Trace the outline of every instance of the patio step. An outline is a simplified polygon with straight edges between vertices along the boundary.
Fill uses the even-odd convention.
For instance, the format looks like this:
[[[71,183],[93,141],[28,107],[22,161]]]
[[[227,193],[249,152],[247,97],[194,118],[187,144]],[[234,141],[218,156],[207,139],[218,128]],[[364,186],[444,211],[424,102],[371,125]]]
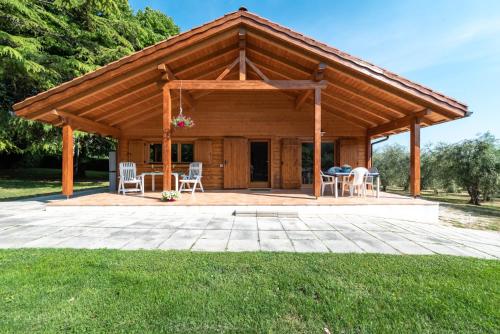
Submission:
[[[247,210],[235,210],[233,213],[234,216],[247,217],[269,217],[290,218],[295,218],[299,217],[298,212],[294,211],[269,211]]]

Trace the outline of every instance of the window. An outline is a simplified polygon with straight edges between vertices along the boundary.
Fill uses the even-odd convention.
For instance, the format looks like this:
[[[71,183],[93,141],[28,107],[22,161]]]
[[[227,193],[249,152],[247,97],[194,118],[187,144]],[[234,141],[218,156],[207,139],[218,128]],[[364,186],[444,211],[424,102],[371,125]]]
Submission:
[[[171,150],[171,155],[172,163],[189,163],[194,161],[194,143],[172,143]],[[149,149],[149,163],[162,163],[162,144],[150,144]]]
[[[313,170],[314,152],[314,148],[313,143],[302,143],[302,184],[313,184]],[[334,142],[321,142],[321,169],[324,170],[333,167],[334,161]]]

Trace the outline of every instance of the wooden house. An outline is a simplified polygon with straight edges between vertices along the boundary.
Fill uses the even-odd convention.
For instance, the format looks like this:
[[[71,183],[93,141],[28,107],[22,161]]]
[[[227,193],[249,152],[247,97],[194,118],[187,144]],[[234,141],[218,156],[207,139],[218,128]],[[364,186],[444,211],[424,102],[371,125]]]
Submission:
[[[206,189],[273,188],[291,189],[311,186],[316,197],[320,195],[320,168],[336,165],[371,166],[371,139],[411,131],[411,193],[418,197],[420,189],[420,128],[465,117],[469,113],[466,105],[381,68],[251,13],[243,8],[237,11],[156,44],[14,105],[17,116],[63,127],[63,193],[68,196],[73,192],[72,160],[73,150],[72,134],[74,129],[116,138],[118,142],[118,161],[135,161],[140,172],[158,168],[168,176],[172,170],[184,169],[190,161],[203,161],[203,183]],[[181,104],[184,113],[195,121],[193,128],[172,128],[171,119],[178,115]],[[166,189],[172,188],[172,178],[166,177],[158,181]]]

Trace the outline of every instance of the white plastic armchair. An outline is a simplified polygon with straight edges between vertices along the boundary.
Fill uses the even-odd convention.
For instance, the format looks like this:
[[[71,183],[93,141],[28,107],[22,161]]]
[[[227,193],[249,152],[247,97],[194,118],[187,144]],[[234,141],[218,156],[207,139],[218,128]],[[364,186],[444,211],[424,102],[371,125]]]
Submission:
[[[367,189],[370,188],[372,193],[373,196],[375,192],[374,183],[376,177],[374,176],[367,175],[366,178],[366,187]],[[377,168],[376,167],[372,167],[368,169],[368,173],[378,174],[379,172]]]
[[[357,167],[352,170],[349,175],[347,179],[345,184],[349,186],[350,196],[354,196],[355,190],[358,196],[366,196],[366,177],[368,173],[368,169],[361,167]]]
[[[333,196],[334,192],[335,180],[334,176],[324,174],[323,171],[320,171],[321,177],[321,194],[323,197],[325,189],[328,186],[330,186],[332,194]]]
[[[137,176],[136,164],[133,162],[121,162],[119,165],[119,174],[120,172],[119,180],[118,193],[122,192],[123,196],[127,192],[143,192],[144,188],[143,179]],[[132,184],[136,186],[133,188],[126,188],[125,185],[127,184]]]
[[[201,180],[202,178],[202,162],[192,162],[189,166],[189,170],[188,175],[183,177],[180,181],[180,185],[179,192],[186,191],[191,191],[193,194],[196,190],[197,185],[203,193],[204,191]],[[191,187],[192,184],[192,189]]]

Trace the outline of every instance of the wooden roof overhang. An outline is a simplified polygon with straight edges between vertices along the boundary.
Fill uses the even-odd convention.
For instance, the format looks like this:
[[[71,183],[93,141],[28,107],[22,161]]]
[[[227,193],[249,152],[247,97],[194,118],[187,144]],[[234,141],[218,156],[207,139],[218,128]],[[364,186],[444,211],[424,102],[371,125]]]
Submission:
[[[321,104],[323,110],[355,126],[365,129],[368,136],[375,137],[407,131],[412,120],[418,118],[423,127],[463,117],[468,115],[468,107],[464,104],[378,67],[243,10],[239,10],[216,20],[173,37],[109,64],[97,70],[15,104],[14,109],[18,116],[55,125],[71,123],[74,128],[107,136],[120,137],[121,130],[162,113],[162,88],[166,81],[172,90],[174,108],[178,97],[177,89],[181,86],[190,93],[182,95],[188,108],[195,108],[197,100],[215,90],[278,90],[295,100],[297,110],[305,104],[314,104],[313,88],[322,87]],[[247,65],[248,70],[243,80],[237,69]],[[245,57],[240,57],[243,49]]]

